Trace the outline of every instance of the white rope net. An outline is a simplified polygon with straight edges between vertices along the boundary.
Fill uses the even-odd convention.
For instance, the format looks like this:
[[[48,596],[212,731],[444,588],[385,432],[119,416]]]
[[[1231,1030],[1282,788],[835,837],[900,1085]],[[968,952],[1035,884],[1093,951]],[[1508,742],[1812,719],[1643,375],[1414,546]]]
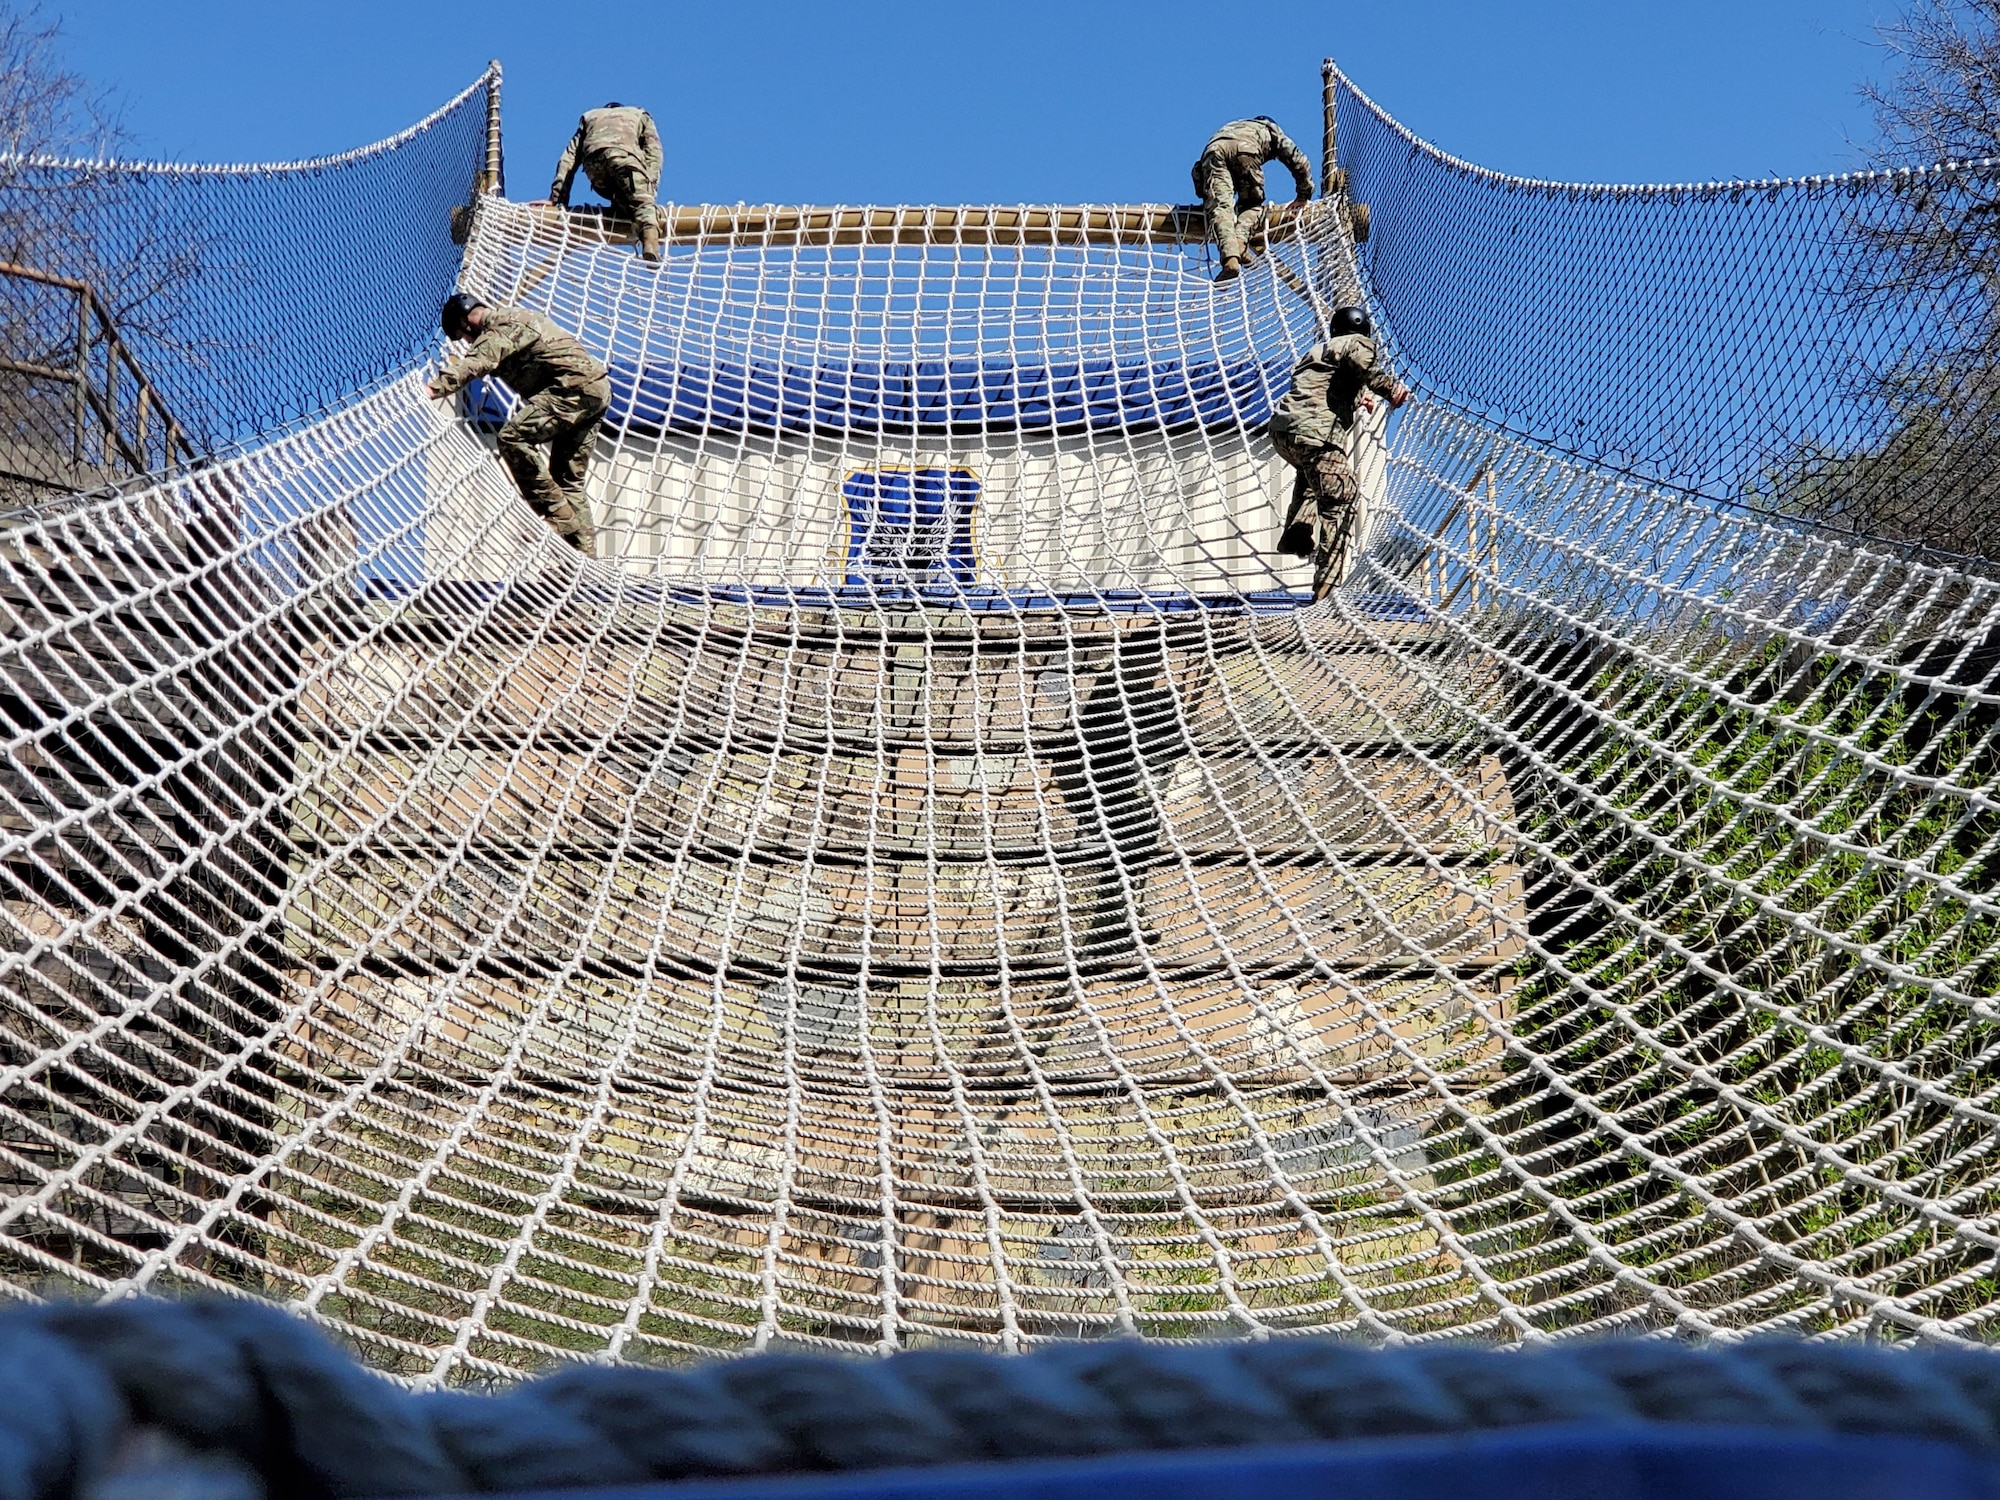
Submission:
[[[1896,179],[1589,195],[1472,174],[1343,93],[1342,159],[1376,229],[1358,248],[1338,196],[1285,223],[1238,282],[1220,284],[1186,213],[1163,209],[667,209],[669,255],[656,269],[586,215],[482,198],[461,278],[484,297],[544,308],[608,360],[617,395],[590,477],[602,559],[583,563],[519,502],[486,441],[505,392],[430,404],[415,367],[202,470],[19,519],[0,542],[4,1058],[0,1270],[16,1295],[221,1288],[294,1303],[415,1381],[506,1378],[558,1358],[664,1360],[784,1342],[851,1347],[1345,1331],[1367,1338],[1765,1329],[1979,1341],[1995,1314],[1996,586],[1985,567],[1774,518],[1783,455],[1853,453],[1884,430],[1844,351],[1908,358],[1951,320],[1822,308],[1845,215],[1901,212]],[[1273,545],[1291,481],[1262,425],[1324,309],[1362,294],[1418,403],[1362,440],[1366,512],[1345,587],[1320,607]],[[1710,323],[1635,354],[1608,287],[1649,297],[1748,224],[1759,238],[1704,304],[1741,314],[1733,345]],[[1491,309],[1544,279],[1522,418],[1500,406],[1523,353]],[[1496,249],[1468,220],[1545,226],[1576,215],[1568,258]],[[441,238],[448,195],[408,205],[412,244]]]

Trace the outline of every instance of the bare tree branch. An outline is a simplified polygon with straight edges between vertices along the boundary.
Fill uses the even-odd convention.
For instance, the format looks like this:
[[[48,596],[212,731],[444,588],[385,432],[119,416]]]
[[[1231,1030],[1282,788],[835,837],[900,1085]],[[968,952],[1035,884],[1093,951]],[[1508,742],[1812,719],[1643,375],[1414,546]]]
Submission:
[[[81,281],[95,290],[129,346],[143,346],[155,360],[200,370],[218,351],[203,346],[205,319],[189,315],[207,260],[201,229],[131,174],[104,165],[131,145],[108,97],[63,64],[59,26],[35,8],[0,0],[0,260]],[[16,372],[0,377],[0,444],[11,445],[0,467],[86,479],[86,472],[60,462],[57,449],[80,453],[75,388]],[[25,364],[72,371],[81,361],[75,296],[12,277],[0,285],[0,353]],[[21,485],[0,484],[10,501],[24,498]]]
[[[1904,341],[1886,367],[1859,372],[1856,395],[1886,406],[1894,424],[1887,438],[1869,451],[1829,456],[1810,465],[1781,501],[1786,508],[1879,535],[1966,553],[2000,557],[2000,197],[1991,168],[1916,175],[1898,194],[1869,194],[1851,220],[1846,291],[1856,317],[1880,319],[1903,332]],[[1878,138],[1874,165],[1887,168],[1976,163],[2000,158],[2000,0],[1910,0],[1902,16],[1879,34],[1895,68],[1889,82],[1862,90],[1873,105]]]

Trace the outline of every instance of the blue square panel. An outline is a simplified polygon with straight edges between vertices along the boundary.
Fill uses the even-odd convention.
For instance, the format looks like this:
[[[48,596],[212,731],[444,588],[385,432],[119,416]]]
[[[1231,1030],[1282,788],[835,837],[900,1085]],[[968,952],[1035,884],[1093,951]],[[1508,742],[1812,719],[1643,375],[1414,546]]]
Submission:
[[[842,484],[850,519],[846,581],[851,585],[967,585],[975,579],[974,518],[981,485],[973,472],[960,468],[923,468],[855,472]]]

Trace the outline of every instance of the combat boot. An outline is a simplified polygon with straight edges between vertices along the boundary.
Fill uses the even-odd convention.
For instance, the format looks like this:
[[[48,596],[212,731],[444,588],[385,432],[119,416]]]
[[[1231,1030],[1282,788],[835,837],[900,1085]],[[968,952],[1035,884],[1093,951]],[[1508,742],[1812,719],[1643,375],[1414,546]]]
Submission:
[[[1241,269],[1241,263],[1239,258],[1234,256],[1224,257],[1215,279],[1219,282],[1233,279],[1240,275]]]
[[[657,221],[648,221],[639,226],[642,257],[651,262],[661,261],[661,237]]]
[[[565,507],[564,524],[559,528],[564,538],[584,556],[591,558],[596,557],[595,530],[587,501],[579,496],[572,496]]]

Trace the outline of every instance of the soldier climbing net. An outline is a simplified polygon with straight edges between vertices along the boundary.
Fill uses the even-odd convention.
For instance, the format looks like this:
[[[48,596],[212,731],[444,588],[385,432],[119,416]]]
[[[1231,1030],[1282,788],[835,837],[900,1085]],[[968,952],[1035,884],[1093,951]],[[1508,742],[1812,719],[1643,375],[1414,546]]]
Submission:
[[[291,1303],[416,1382],[504,1379],[559,1358],[662,1360],[784,1342],[855,1348],[1345,1331],[1366,1339],[1768,1330],[1971,1342],[1996,1331],[1997,579],[1928,521],[1982,498],[1963,419],[1990,384],[1991,283],[1922,261],[1927,229],[1991,204],[1994,163],[1794,182],[1604,189],[1503,179],[1425,146],[1328,69],[1341,143],[1331,197],[1277,223],[1240,281],[1216,285],[1195,215],[1168,207],[665,208],[667,259],[646,265],[610,220],[474,191],[497,176],[497,71],[415,131],[347,159],[230,171],[21,163],[8,195],[84,180],[108,229],[170,217],[231,274],[140,354],[164,399],[207,412],[208,462],[14,513],[4,535],[2,1262],[11,1296],[218,1289]],[[528,514],[489,451],[505,390],[427,402],[428,320],[452,280],[547,312],[608,360],[616,395],[590,478],[602,554],[581,561]],[[1290,483],[1262,424],[1326,309],[1362,296],[1416,405],[1368,416],[1347,581],[1323,606],[1272,547]],[[446,230],[454,205],[472,208],[463,263]],[[271,255],[269,224],[318,226]]]

